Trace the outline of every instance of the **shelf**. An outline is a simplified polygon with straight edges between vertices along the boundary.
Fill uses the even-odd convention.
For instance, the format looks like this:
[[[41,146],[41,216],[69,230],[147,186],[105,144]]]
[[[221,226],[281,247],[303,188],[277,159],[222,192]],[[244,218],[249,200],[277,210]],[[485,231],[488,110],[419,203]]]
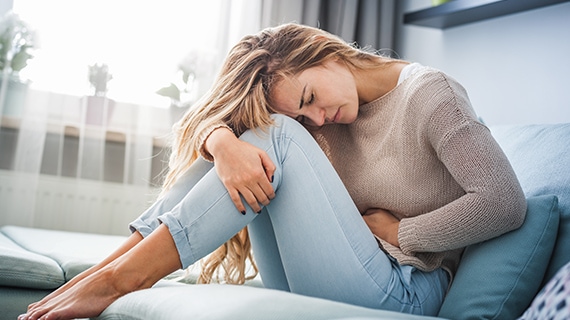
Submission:
[[[410,24],[427,27],[443,29],[488,19],[547,6],[570,1],[570,0],[453,0],[444,4],[426,9],[408,13],[404,15],[404,24]]]

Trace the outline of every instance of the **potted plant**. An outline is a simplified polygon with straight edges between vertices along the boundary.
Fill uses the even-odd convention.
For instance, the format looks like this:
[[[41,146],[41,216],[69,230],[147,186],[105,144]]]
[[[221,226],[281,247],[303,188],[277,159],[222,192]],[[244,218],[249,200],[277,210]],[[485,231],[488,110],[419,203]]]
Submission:
[[[107,124],[112,115],[114,108],[114,100],[108,98],[107,95],[109,81],[113,79],[112,75],[109,71],[108,65],[104,63],[97,63],[88,66],[88,79],[94,91],[93,94],[87,97],[86,123],[97,125]]]
[[[28,88],[29,82],[20,78],[20,71],[26,67],[29,59],[33,57],[32,51],[35,46],[35,32],[16,14],[12,12],[7,12],[0,20],[0,109],[6,115],[16,116],[21,115],[25,101]]]
[[[176,75],[175,79],[168,85],[156,91],[157,94],[166,97],[170,99],[170,104],[171,118],[175,121],[181,117],[194,101],[196,93],[194,89],[197,65],[199,57],[199,52],[191,51],[178,63]]]

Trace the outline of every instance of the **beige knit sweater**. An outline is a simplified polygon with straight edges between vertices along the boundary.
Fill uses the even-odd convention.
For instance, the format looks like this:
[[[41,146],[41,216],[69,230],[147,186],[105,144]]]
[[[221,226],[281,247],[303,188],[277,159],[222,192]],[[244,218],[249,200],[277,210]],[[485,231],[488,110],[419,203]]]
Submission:
[[[424,271],[430,271],[442,267],[454,274],[464,247],[496,236],[519,227],[523,222],[526,210],[526,202],[521,188],[508,160],[486,127],[478,121],[463,87],[454,80],[439,71],[423,66],[382,98],[361,106],[356,121],[348,125],[329,125],[310,130],[333,164],[361,213],[371,208],[380,208],[388,210],[401,220],[398,234],[400,249],[380,240],[381,247],[401,264],[412,265]]]

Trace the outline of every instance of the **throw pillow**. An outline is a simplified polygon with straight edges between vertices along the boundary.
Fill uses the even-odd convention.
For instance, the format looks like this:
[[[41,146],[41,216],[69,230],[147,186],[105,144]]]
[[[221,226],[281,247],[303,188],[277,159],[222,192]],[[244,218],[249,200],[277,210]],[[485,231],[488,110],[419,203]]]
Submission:
[[[495,126],[491,128],[493,135],[502,148],[509,159],[517,175],[526,197],[530,197],[542,195],[556,195],[559,201],[558,206],[561,218],[555,248],[548,266],[543,284],[553,277],[556,272],[570,260],[570,172],[567,167],[570,162],[570,123],[562,123],[560,124],[512,125]]]
[[[465,251],[450,290],[439,312],[440,317],[452,319],[515,319],[523,313],[539,290],[556,238],[559,219],[557,196],[547,195],[527,199],[527,212],[525,221],[520,228],[500,236],[468,247]]]
[[[554,248],[550,262],[547,268],[545,278],[544,276],[543,286],[547,282],[554,277],[558,270],[559,270],[570,261],[570,210],[566,210],[564,211],[560,210],[560,220],[557,239]]]

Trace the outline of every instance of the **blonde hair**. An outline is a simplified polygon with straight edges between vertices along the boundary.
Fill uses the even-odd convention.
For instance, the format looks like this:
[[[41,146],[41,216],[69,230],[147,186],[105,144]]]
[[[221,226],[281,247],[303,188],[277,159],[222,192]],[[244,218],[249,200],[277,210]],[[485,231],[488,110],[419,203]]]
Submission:
[[[169,163],[169,171],[164,181],[162,194],[167,191],[200,155],[200,149],[208,129],[223,123],[229,126],[237,136],[249,129],[264,128],[272,124],[271,113],[275,113],[270,104],[270,95],[273,85],[286,77],[298,74],[306,69],[320,65],[331,59],[339,59],[355,69],[378,67],[384,61],[381,57],[358,49],[348,44],[338,37],[316,28],[291,23],[272,28],[268,28],[255,35],[247,35],[231,49],[213,86],[173,127],[174,138]],[[203,260],[199,283],[208,283],[214,280],[214,275],[220,266],[225,270],[224,279],[227,283],[241,284],[258,273],[251,252],[251,245],[246,227]],[[251,261],[255,274],[246,278],[246,259]]]

